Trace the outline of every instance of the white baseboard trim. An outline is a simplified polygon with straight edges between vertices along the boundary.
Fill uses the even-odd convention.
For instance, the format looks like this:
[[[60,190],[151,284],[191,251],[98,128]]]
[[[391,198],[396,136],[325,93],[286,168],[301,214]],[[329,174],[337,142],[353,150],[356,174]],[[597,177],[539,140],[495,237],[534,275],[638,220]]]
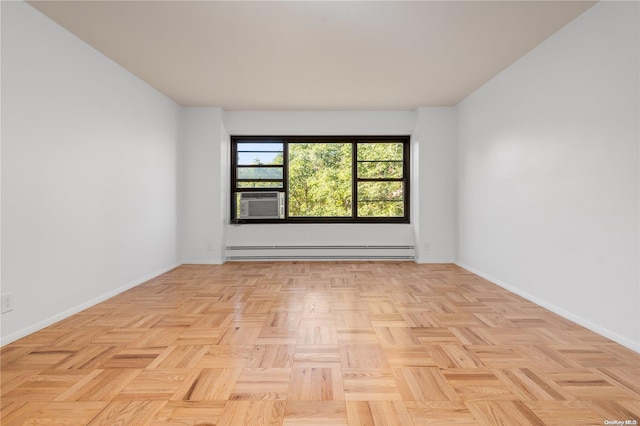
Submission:
[[[262,261],[297,260],[320,261],[325,260],[330,261],[353,260],[414,260],[415,248],[411,245],[298,245],[256,246],[227,246],[225,252],[225,259],[229,261],[245,261],[249,260]]]
[[[618,343],[636,352],[640,353],[640,343],[620,335],[606,328],[600,326],[586,319],[572,313],[558,306],[530,294],[529,293],[500,280],[461,262],[455,262],[456,265],[473,273],[487,280],[544,308],[584,327],[600,335]]]
[[[6,336],[0,337],[0,347],[10,343],[42,329],[82,311],[132,288],[171,270],[181,265],[176,263],[134,281],[81,304],[73,307],[51,317],[12,333]]]

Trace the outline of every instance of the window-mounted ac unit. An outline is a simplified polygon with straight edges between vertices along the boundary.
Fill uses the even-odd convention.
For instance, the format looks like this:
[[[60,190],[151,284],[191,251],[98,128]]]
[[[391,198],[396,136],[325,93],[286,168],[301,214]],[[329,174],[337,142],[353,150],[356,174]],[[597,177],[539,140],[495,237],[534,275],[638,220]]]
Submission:
[[[242,192],[240,195],[240,219],[278,219],[284,217],[284,192]]]

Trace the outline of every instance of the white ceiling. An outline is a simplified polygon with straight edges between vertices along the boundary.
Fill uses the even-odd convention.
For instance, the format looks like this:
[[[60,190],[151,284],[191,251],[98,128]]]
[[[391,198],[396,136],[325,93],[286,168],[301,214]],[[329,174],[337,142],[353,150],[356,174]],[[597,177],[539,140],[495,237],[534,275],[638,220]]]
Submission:
[[[410,110],[420,106],[449,106],[457,103],[591,6],[595,2],[577,1],[475,1],[48,1],[30,1],[31,5],[178,103],[185,106],[218,106],[230,110]]]

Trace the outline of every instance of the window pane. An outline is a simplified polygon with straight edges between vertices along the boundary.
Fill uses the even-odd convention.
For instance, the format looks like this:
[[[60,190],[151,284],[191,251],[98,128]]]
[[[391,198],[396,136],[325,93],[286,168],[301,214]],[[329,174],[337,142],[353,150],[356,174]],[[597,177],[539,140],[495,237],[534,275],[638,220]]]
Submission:
[[[249,179],[253,180],[268,179],[283,179],[283,167],[237,167],[237,179]]]
[[[358,151],[357,158],[358,161],[377,161],[386,160],[403,161],[403,143],[357,143],[357,150]]]
[[[266,152],[283,152],[283,143],[262,142],[258,142],[250,143],[244,142],[242,143],[237,143],[237,152],[255,152],[259,151]]]
[[[241,182],[237,182],[237,188],[283,188],[283,181],[278,182],[260,181],[251,181],[247,182],[243,181]]]
[[[238,152],[237,165],[283,165],[283,152],[261,152],[249,151],[247,152]]]
[[[237,192],[238,193],[235,193],[236,202],[235,207],[236,212],[235,213],[235,218],[239,218],[240,217],[241,203],[240,204],[241,198],[241,193]]]
[[[403,163],[394,161],[376,162],[365,161],[367,162],[357,162],[357,170],[358,178],[366,179],[385,178],[402,178],[403,174]]]
[[[364,203],[360,202],[358,206],[358,217],[404,217],[404,204],[400,201],[387,201],[385,202],[370,202]]]
[[[289,157],[288,170],[289,195],[288,211],[290,217],[350,217],[352,212],[352,189],[351,185],[352,173],[352,145],[348,143],[289,143],[288,148]]]
[[[402,182],[358,182],[358,217],[400,217],[404,216],[404,191]]]

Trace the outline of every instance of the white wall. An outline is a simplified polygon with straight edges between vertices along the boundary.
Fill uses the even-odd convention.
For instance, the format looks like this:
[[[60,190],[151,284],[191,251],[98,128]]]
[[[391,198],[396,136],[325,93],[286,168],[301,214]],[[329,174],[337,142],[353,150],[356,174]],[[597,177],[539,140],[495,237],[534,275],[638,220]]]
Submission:
[[[455,249],[456,215],[456,109],[449,107],[436,108],[432,107],[420,107],[417,112],[417,123],[412,142],[414,146],[413,159],[415,174],[412,180],[413,191],[412,206],[414,216],[417,263],[447,263],[454,262],[456,257]]]
[[[600,2],[491,81],[459,105],[459,261],[461,265],[634,349],[640,350],[639,203],[639,4],[635,2]]]
[[[2,2],[2,293],[14,293],[16,309],[2,315],[2,344],[14,340],[172,267],[177,263],[176,173],[177,166],[176,151],[178,106],[23,2]]]
[[[248,112],[224,111],[224,127],[228,133],[234,135],[403,135],[413,133],[416,123],[416,111],[336,111],[314,112]]]
[[[229,220],[224,211],[228,202],[222,199],[225,193],[224,189],[228,178],[224,179],[225,164],[228,163],[228,156],[225,146],[224,130],[222,124],[222,110],[218,108],[185,108],[183,112],[183,130],[181,134],[180,157],[180,237],[181,250],[180,255],[181,263],[220,264],[224,259],[225,222]]]

